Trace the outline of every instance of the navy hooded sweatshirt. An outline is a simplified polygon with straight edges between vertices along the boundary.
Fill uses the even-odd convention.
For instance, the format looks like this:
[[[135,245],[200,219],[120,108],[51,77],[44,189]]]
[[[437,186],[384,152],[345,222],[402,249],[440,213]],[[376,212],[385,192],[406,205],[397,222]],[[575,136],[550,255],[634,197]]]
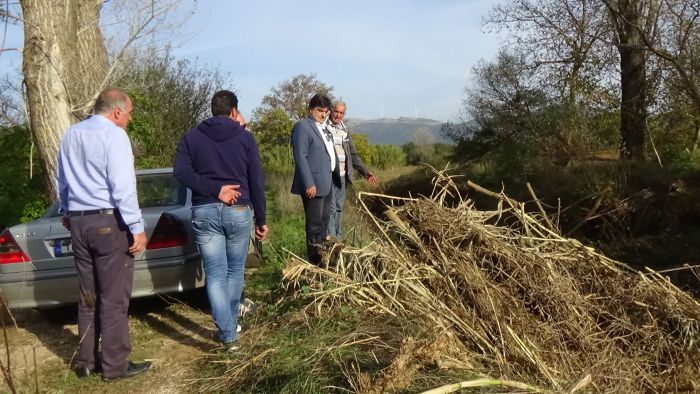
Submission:
[[[202,122],[183,136],[177,147],[174,166],[174,175],[177,180],[192,190],[192,205],[194,206],[220,202],[218,196],[222,186],[234,184],[241,185],[238,190],[241,194],[235,204],[251,205],[254,211],[256,227],[266,224],[266,205],[264,191],[264,177],[258,148],[253,136],[236,122],[227,116],[215,116]]]

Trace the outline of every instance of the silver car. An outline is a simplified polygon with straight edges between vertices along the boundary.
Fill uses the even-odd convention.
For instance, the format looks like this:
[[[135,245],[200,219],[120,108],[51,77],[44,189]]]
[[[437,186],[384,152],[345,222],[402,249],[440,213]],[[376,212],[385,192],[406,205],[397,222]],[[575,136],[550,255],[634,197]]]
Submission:
[[[191,224],[191,192],[176,181],[172,174],[172,169],[137,170],[137,185],[139,202],[148,238],[146,250],[135,257],[132,297],[140,297],[163,293],[180,292],[204,286],[204,277],[201,258],[193,236]],[[62,224],[57,204],[53,204],[42,218],[5,229],[0,235],[0,295],[10,308],[54,307],[77,302],[79,298],[79,284],[72,251],[70,233]],[[252,237],[252,241],[246,266],[254,266],[260,263],[262,244]]]

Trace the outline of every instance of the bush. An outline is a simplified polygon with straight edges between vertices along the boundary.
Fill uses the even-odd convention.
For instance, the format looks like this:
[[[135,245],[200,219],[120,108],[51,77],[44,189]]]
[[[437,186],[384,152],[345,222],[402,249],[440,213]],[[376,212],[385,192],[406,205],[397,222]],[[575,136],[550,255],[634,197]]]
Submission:
[[[167,52],[161,54],[154,50],[148,50],[136,54],[126,62],[126,77],[119,83],[126,89],[133,101],[134,111],[127,132],[134,146],[135,164],[137,168],[172,167],[176,147],[182,135],[202,120],[210,116],[210,101],[214,92],[230,84],[225,76],[217,68],[208,68],[186,60],[177,61]]]
[[[10,225],[35,219],[42,215],[47,205],[44,187],[44,175],[36,149],[31,150],[31,138],[29,130],[21,125],[13,127],[0,129],[0,159],[4,165],[0,167],[0,229]],[[30,158],[33,160],[30,168]],[[31,178],[29,173],[34,172]]]
[[[360,157],[364,163],[372,163],[372,159],[374,154],[375,146],[373,146],[369,143],[367,135],[363,134],[356,133],[352,133],[351,136],[353,142]]]
[[[284,145],[289,145],[291,135],[291,131],[294,125],[282,109],[277,108],[260,114],[260,118],[251,122],[252,131],[261,150],[266,150],[273,147]]]
[[[402,151],[403,151],[406,158],[406,163],[410,165],[416,165],[422,161],[421,156],[416,144],[413,142],[407,142],[401,146]]]
[[[421,146],[413,142],[408,142],[401,146],[401,148],[405,156],[406,163],[410,165],[416,165],[420,163],[426,163],[436,167],[443,167],[455,154],[455,149],[453,145],[438,143]]]
[[[372,166],[383,170],[394,167],[406,165],[406,155],[398,146],[381,144],[374,146],[374,150],[370,164]]]
[[[287,171],[294,168],[295,163],[294,162],[293,153],[291,145],[275,145],[277,146],[260,147],[261,160],[264,168],[268,171]]]

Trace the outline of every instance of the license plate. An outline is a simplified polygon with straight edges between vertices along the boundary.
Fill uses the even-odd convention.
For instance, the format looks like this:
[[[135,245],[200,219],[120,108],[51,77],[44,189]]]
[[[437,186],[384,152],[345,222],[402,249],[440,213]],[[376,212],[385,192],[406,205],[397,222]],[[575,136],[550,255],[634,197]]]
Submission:
[[[69,237],[64,239],[56,239],[51,242],[51,246],[53,247],[54,255],[55,257],[72,256],[73,254],[73,250],[71,240]]]

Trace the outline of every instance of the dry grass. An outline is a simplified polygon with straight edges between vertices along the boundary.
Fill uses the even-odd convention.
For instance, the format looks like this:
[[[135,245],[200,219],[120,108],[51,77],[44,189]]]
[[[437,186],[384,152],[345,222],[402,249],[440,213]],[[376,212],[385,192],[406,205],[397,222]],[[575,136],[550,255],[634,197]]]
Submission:
[[[638,272],[560,234],[536,203],[533,212],[504,194],[480,190],[499,199],[499,208],[493,211],[477,211],[469,200],[460,195],[453,179],[439,172],[431,198],[409,199],[362,193],[361,199],[380,198],[387,202],[387,221],[371,216],[381,236],[365,248],[352,248],[341,244],[329,245],[326,267],[315,267],[298,258],[290,261],[283,274],[293,287],[306,289],[298,295],[312,299],[308,310],[318,312],[341,305],[359,306],[375,314],[395,316],[420,322],[433,338],[418,345],[407,337],[392,365],[374,377],[355,369],[346,374],[355,391],[380,392],[406,389],[418,367],[432,365],[468,368],[480,374],[530,383],[530,390],[573,392],[585,387],[596,392],[674,392],[697,389],[700,372],[700,304],[654,271]]]
[[[266,182],[269,200],[274,200],[278,211],[282,215],[291,215],[299,212],[303,212],[302,208],[302,204],[299,196],[290,193],[293,176],[293,171],[287,170],[289,171],[282,171],[268,172],[266,175]]]

